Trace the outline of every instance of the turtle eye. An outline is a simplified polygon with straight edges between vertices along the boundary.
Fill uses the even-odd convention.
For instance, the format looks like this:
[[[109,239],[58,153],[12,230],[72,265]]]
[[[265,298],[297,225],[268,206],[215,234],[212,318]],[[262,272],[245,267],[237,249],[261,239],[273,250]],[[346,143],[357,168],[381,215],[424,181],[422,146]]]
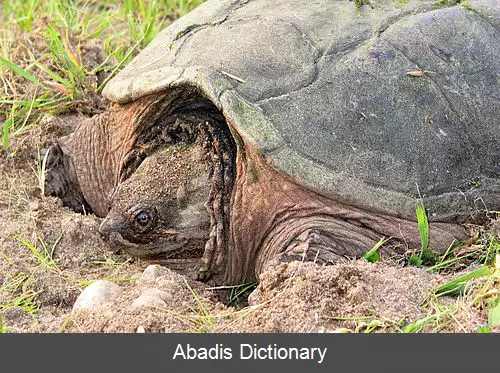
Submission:
[[[136,223],[143,227],[148,225],[151,221],[152,219],[151,215],[147,212],[146,211],[142,211],[138,213],[135,218]]]
[[[130,207],[128,211],[129,221],[132,226],[130,227],[141,232],[145,232],[153,227],[156,221],[158,214],[156,209],[153,205],[146,203],[142,202],[137,204]]]

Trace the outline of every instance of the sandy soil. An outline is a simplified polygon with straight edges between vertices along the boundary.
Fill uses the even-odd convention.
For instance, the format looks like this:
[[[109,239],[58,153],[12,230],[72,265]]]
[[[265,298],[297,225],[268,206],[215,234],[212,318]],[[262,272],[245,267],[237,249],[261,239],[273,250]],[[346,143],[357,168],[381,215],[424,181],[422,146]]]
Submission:
[[[18,150],[15,157],[6,158],[3,153],[0,163],[0,304],[5,306],[0,310],[4,326],[11,332],[228,332],[295,332],[400,331],[406,325],[436,313],[437,307],[451,314],[442,321],[424,326],[423,331],[440,331],[472,332],[488,323],[485,311],[472,307],[462,307],[466,303],[458,298],[441,297],[438,304],[430,295],[431,288],[447,279],[442,276],[399,264],[387,258],[375,264],[360,260],[324,267],[311,263],[283,263],[261,275],[260,284],[247,301],[248,291],[233,305],[228,305],[230,289],[214,289],[162,267],[158,267],[158,276],[152,280],[143,278],[144,269],[155,262],[137,259],[113,252],[103,241],[98,231],[101,218],[77,214],[62,206],[56,198],[42,196],[33,166],[31,154],[37,143],[45,144],[71,131],[81,116],[66,116],[44,120],[29,136],[15,139],[14,145]],[[73,304],[85,286],[99,278],[118,283],[123,292],[112,305],[92,311],[72,311]],[[139,296],[152,293],[158,294],[162,301],[145,307],[133,306]],[[39,259],[28,247],[31,243],[40,253],[53,251],[53,261]],[[18,305],[37,304],[36,312],[26,312]]]

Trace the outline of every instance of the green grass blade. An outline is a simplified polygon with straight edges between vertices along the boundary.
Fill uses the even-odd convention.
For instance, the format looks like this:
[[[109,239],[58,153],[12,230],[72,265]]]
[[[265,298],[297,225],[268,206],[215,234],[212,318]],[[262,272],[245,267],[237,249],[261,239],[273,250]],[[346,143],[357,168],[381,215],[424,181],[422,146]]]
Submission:
[[[30,73],[27,71],[19,67],[8,60],[2,57],[0,57],[0,62],[12,70],[19,75],[28,80],[33,82],[34,83],[38,83],[38,79]]]
[[[76,63],[78,63],[70,53],[66,47],[63,43],[59,34],[51,25],[47,26],[49,40],[52,45],[51,52],[56,54],[60,60],[65,66],[68,70],[75,74],[81,74],[81,67]]]
[[[484,259],[484,263],[482,264],[487,264],[493,262],[496,256],[500,254],[500,243],[494,236],[490,236],[487,251]]]
[[[0,100],[0,104],[16,105],[30,107],[33,101],[36,104],[36,106],[41,103],[47,101],[40,98],[39,98],[32,101],[24,100],[14,100],[6,99]],[[45,94],[45,97],[47,97],[47,94]]]
[[[432,271],[436,271],[443,268],[447,268],[448,267],[454,263],[466,258],[474,255],[474,253],[469,253],[458,257],[449,259],[445,261],[443,261],[433,266],[426,268],[426,271],[430,272]]]
[[[98,93],[114,76],[127,60],[144,39],[149,29],[149,26],[145,33],[141,38],[141,39],[136,42],[133,47],[129,49],[129,50],[123,58],[117,65],[109,75],[101,84],[96,90],[96,93]]]
[[[370,250],[363,255],[363,258],[372,263],[379,261],[381,257],[380,253],[378,251],[380,247],[388,241],[389,240],[384,238],[386,237],[382,237]]]
[[[404,327],[402,330],[403,333],[417,333],[421,331],[424,327],[426,325],[430,323],[431,323],[437,319],[437,315],[431,315],[416,321]]]
[[[9,146],[9,135],[10,129],[13,125],[13,120],[12,118],[8,118],[2,125],[2,142],[4,150],[7,150]]]
[[[465,285],[468,281],[479,278],[491,275],[496,271],[490,267],[481,267],[444,284],[439,285],[436,289],[436,294],[441,295],[445,294],[449,295],[453,295],[459,293],[464,290]]]
[[[36,248],[35,246],[21,236],[17,234],[14,234],[14,237],[27,248],[43,263],[45,262],[45,259]]]
[[[419,265],[425,264],[426,265],[431,265],[436,262],[436,258],[434,253],[429,246],[429,225],[427,217],[427,213],[424,206],[423,201],[418,201],[416,208],[416,213],[418,224],[418,228],[420,236],[421,242],[421,250],[418,256],[419,261],[413,260],[419,263]]]
[[[489,327],[479,327],[478,329],[477,327],[476,333],[483,334],[490,334],[491,332],[491,328]]]
[[[36,62],[36,66],[53,78],[55,80],[63,85],[70,90],[74,89],[74,84],[73,84],[69,81],[61,77],[50,70],[38,62]]]
[[[421,246],[422,254],[428,250],[428,243],[429,231],[427,215],[425,208],[422,202],[419,202],[416,207],[416,213],[421,242]]]

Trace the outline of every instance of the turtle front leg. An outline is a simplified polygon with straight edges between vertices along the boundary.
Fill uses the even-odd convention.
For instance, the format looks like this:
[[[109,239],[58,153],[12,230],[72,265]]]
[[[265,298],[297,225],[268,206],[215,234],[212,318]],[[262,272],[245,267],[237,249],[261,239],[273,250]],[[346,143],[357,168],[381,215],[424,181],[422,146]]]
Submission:
[[[318,211],[318,216],[301,216],[301,211],[293,208],[289,210],[289,217],[269,233],[263,243],[263,247],[257,263],[257,270],[261,271],[270,266],[274,266],[283,262],[298,261],[310,261],[320,264],[330,264],[338,261],[361,256],[370,248],[374,246],[381,237],[378,233],[349,221],[330,215],[324,214],[325,211]]]
[[[70,157],[57,142],[47,148],[42,149],[39,156],[46,159],[46,165],[47,171],[46,182],[50,195],[59,197],[62,201],[64,206],[68,206],[76,212],[84,214],[93,213],[92,209],[85,199],[80,189],[72,161]]]

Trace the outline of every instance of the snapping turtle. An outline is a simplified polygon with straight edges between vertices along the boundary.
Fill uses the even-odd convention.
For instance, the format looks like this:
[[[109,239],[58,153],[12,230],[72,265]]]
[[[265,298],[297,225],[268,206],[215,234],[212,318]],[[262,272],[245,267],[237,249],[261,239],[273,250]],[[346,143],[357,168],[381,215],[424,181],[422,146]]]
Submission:
[[[155,156],[156,148],[203,142],[208,161],[206,203],[211,226],[204,228],[207,240],[199,267],[200,279],[216,276],[221,282],[234,283],[254,279],[268,263],[297,258],[324,263],[362,254],[383,237],[390,237],[391,247],[402,250],[421,247],[415,215],[416,202],[422,199],[430,217],[430,247],[444,251],[452,241],[467,237],[461,223],[483,219],[489,210],[500,209],[499,38],[500,13],[496,1],[470,0],[467,6],[436,8],[433,1],[373,1],[360,7],[347,0],[321,1],[210,0],[167,28],[107,85],[103,94],[114,103],[107,112],[82,122],[75,132],[51,147],[49,180],[53,193],[73,208],[108,215],[107,194],[132,175],[144,159]],[[156,249],[144,243],[140,232],[125,237],[127,228],[108,217],[100,229],[109,240],[148,253]],[[161,227],[169,237],[181,236],[176,218]],[[171,191],[151,203],[168,206],[174,197]],[[168,182],[178,176],[158,168]],[[134,204],[140,203],[144,191],[138,190]]]
[[[114,245],[125,248],[129,254],[139,256],[149,256],[159,253],[183,254],[187,251],[196,250],[203,247],[209,237],[210,217],[204,203],[209,199],[209,174],[208,165],[203,160],[204,149],[199,146],[187,147],[180,145],[156,151],[145,159],[134,173],[112,191],[109,197],[110,209],[99,230]]]

